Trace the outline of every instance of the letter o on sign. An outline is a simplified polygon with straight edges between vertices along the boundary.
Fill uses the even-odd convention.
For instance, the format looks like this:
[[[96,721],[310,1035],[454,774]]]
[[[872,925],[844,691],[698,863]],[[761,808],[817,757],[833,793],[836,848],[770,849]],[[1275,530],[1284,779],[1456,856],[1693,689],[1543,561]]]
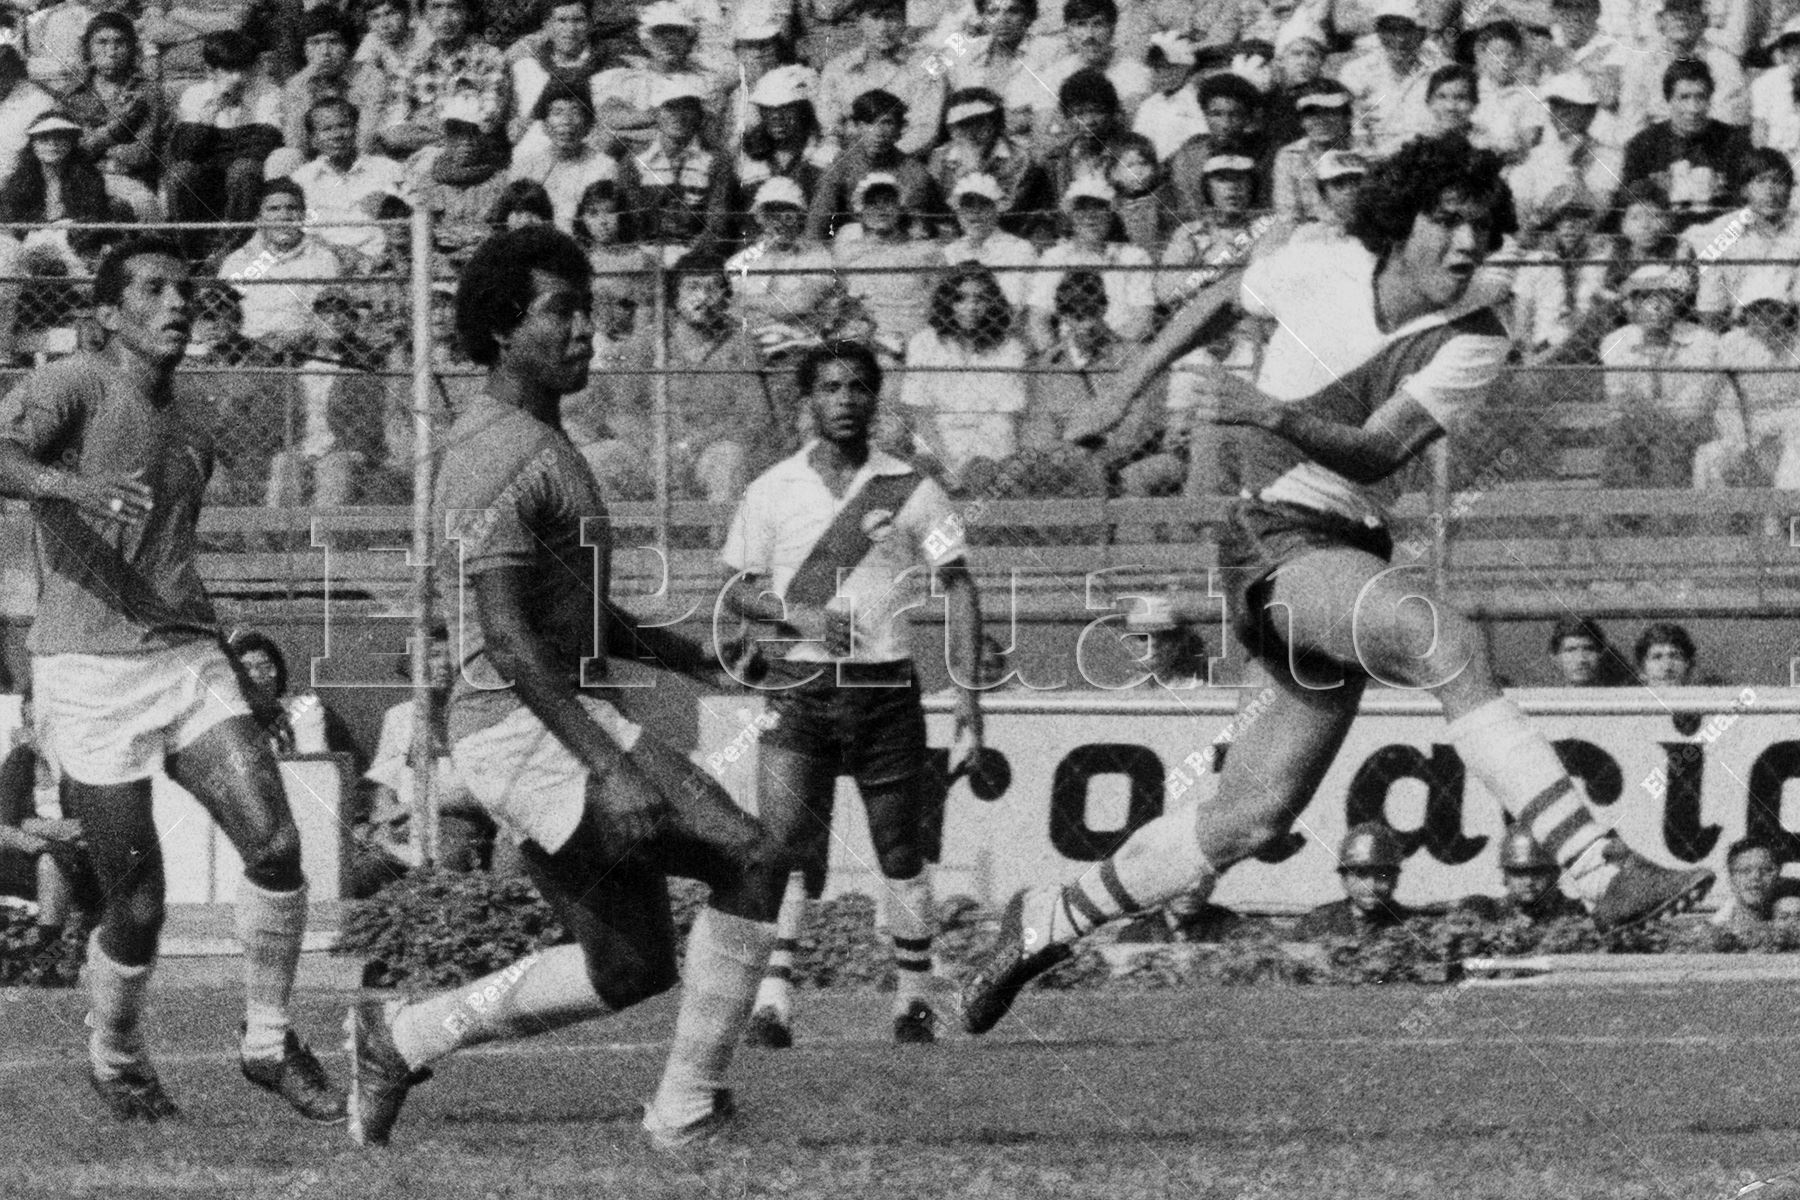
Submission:
[[[1129,744],[1105,743],[1077,746],[1057,764],[1052,783],[1049,835],[1053,847],[1065,858],[1076,861],[1098,861],[1111,855],[1140,827],[1162,814],[1165,770],[1161,759],[1147,747]],[[1130,787],[1127,819],[1123,829],[1096,831],[1087,824],[1089,782],[1099,775],[1126,775]]]

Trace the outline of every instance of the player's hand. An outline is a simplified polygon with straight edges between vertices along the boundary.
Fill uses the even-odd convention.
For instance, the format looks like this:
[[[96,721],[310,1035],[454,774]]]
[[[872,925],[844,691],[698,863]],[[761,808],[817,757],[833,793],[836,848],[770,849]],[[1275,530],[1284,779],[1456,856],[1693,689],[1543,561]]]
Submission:
[[[956,692],[953,714],[953,744],[962,751],[960,758],[965,760],[980,753],[984,745],[984,724],[979,702],[979,693],[971,689],[958,688]]]
[[[62,818],[28,818],[20,822],[19,829],[24,833],[48,841],[79,843],[83,836],[82,826],[78,820]]]
[[[623,857],[656,835],[669,813],[668,803],[642,768],[629,754],[624,754],[606,774],[600,786],[600,807],[604,820],[606,842]]]
[[[154,496],[150,487],[142,481],[142,470],[128,474],[101,475],[89,477],[74,477],[66,498],[72,500],[85,515],[135,528],[147,521],[154,507]]]
[[[1239,426],[1267,426],[1278,402],[1267,396],[1253,385],[1224,368],[1215,366],[1204,369],[1201,373],[1210,396],[1194,409],[1193,417],[1216,425]]]

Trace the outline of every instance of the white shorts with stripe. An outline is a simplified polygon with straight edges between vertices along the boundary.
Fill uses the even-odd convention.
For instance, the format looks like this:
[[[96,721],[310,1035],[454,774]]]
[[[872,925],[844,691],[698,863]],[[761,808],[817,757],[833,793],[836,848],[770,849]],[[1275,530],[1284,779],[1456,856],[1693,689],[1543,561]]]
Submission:
[[[161,772],[167,757],[185,748],[217,724],[250,713],[231,663],[217,642],[205,638],[173,647],[125,654],[92,655],[71,653],[37,656],[32,659],[34,716],[39,748],[66,777],[85,784],[108,785],[146,780]]]
[[[526,707],[521,705],[498,723],[465,736],[452,745],[451,756],[464,784],[491,816],[521,840],[529,839],[547,852],[555,853],[571,838],[583,815],[589,769]],[[584,695],[578,700],[589,717],[626,753],[634,749],[643,731],[607,701]]]

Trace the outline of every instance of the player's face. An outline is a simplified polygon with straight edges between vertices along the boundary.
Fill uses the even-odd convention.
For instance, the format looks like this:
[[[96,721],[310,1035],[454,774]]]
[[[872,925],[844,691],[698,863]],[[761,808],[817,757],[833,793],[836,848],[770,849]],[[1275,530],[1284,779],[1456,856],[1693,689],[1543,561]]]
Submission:
[[[821,437],[834,444],[866,442],[876,410],[877,397],[859,373],[854,362],[828,361],[819,368],[809,400],[815,423]]]
[[[182,359],[191,333],[193,285],[188,266],[177,258],[157,253],[136,256],[126,264],[128,280],[117,306],[100,306],[97,316],[121,349],[161,366],[172,366]]]
[[[1660,643],[1649,647],[1640,666],[1640,673],[1645,683],[1654,686],[1679,686],[1688,683],[1692,668],[1692,663],[1684,652],[1676,645]]]
[[[1556,664],[1565,684],[1576,686],[1591,686],[1596,680],[1601,659],[1601,649],[1591,640],[1584,637],[1565,637],[1556,654]]]
[[[1396,891],[1400,873],[1397,868],[1358,868],[1344,872],[1341,876],[1346,895],[1356,909],[1366,913],[1378,910],[1391,901]]]
[[[1746,909],[1766,919],[1773,905],[1775,886],[1780,874],[1779,867],[1774,858],[1765,848],[1753,848],[1740,853],[1731,863],[1728,870],[1732,890],[1739,904]]]
[[[577,391],[586,385],[593,352],[592,296],[587,286],[541,271],[533,271],[533,297],[519,326],[504,338],[501,361],[529,383],[559,395]]]
[[[1538,902],[1554,885],[1557,874],[1553,871],[1509,870],[1504,873],[1504,886],[1506,894],[1514,903],[1522,907],[1528,907]]]
[[[1435,308],[1447,307],[1463,295],[1486,252],[1492,214],[1487,204],[1473,198],[1445,192],[1436,206],[1416,217],[1411,234],[1398,253],[1402,268],[1412,276],[1414,283]]]

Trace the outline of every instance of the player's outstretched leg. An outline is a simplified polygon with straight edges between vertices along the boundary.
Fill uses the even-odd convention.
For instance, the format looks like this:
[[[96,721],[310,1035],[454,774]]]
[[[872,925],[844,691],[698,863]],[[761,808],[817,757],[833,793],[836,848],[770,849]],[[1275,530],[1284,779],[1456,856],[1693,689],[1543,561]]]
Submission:
[[[752,1013],[746,1032],[746,1044],[765,1049],[786,1049],[792,1047],[792,989],[795,956],[810,902],[804,872],[790,872],[777,921],[777,938],[755,996]]]

